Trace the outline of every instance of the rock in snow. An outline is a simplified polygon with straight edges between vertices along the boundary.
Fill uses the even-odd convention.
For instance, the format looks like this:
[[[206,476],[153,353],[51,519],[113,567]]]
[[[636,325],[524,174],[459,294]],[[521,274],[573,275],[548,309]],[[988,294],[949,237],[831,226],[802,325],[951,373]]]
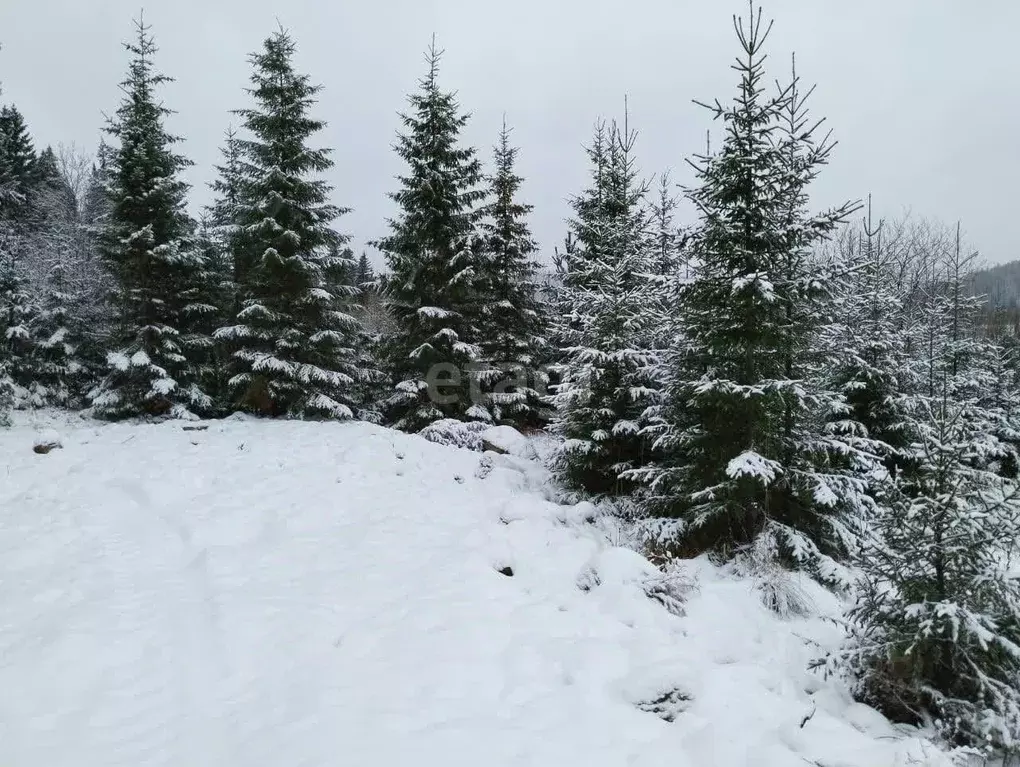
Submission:
[[[482,448],[493,452],[518,456],[531,457],[527,455],[530,444],[528,438],[512,427],[504,425],[489,428],[480,433]]]
[[[48,428],[40,431],[36,436],[33,446],[33,451],[38,454],[46,454],[55,449],[63,447],[62,440],[58,432],[52,428]]]
[[[743,767],[949,765],[940,752],[916,734],[905,734],[851,699],[840,682],[807,671],[808,663],[841,641],[834,598],[814,599],[821,614],[782,621],[765,609],[750,582],[701,559],[683,563],[683,581],[697,586],[678,592],[639,554],[613,545],[595,525],[559,521],[572,516],[546,499],[548,473],[532,464],[528,478],[499,464],[479,479],[479,455],[370,425],[224,419],[203,434],[202,450],[195,450],[177,425],[98,424],[61,416],[68,461],[41,461],[19,447],[35,432],[29,425],[0,431],[0,689],[0,765],[67,767],[313,765],[487,767],[578,765],[589,767]],[[680,596],[682,611],[669,609],[663,592]],[[577,586],[583,572],[591,573],[587,592]]]

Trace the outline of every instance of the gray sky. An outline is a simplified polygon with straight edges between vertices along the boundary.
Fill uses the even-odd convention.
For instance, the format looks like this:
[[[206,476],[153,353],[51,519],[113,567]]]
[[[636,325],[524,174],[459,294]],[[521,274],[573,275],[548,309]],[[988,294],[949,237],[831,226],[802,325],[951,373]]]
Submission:
[[[185,152],[197,165],[188,172],[197,204],[205,202],[230,108],[247,106],[247,57],[281,21],[298,44],[297,67],[325,86],[316,114],[329,122],[320,143],[334,148],[334,201],[355,209],[337,224],[358,246],[384,233],[394,178],[403,168],[391,148],[405,98],[423,72],[423,55],[433,31],[445,51],[441,80],[473,114],[465,138],[488,157],[504,113],[514,127],[526,200],[534,205],[533,230],[547,256],[563,239],[567,197],[585,184],[584,145],[598,116],[620,117],[627,93],[642,168],[648,176],[672,167],[677,182],[691,179],[683,158],[703,149],[710,116],[690,101],[731,98],[737,75],[728,67],[737,51],[730,15],[747,10],[745,0],[436,0],[150,0],[144,11],[160,49],[157,66],[176,79],[161,95],[176,112],[169,127],[186,138]],[[1016,96],[1015,30],[1020,27],[1020,4],[1012,0],[855,0],[768,0],[764,12],[776,22],[770,42],[770,75],[785,77],[793,50],[804,82],[817,83],[812,112],[825,117],[840,145],[813,190],[818,205],[875,194],[876,210],[895,214],[908,207],[917,215],[962,222],[969,241],[991,263],[1020,258],[1015,180],[1020,172],[1020,104]],[[103,112],[114,111],[128,58],[119,42],[131,37],[138,0],[0,0],[0,99],[20,106],[39,145],[74,142],[92,150],[98,141]]]

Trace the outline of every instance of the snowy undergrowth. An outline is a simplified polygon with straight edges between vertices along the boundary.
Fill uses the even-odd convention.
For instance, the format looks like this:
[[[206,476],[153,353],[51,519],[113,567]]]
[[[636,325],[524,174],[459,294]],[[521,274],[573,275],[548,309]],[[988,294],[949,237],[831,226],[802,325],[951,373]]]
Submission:
[[[621,543],[628,537],[589,504],[557,505],[544,470],[526,459],[456,449],[371,425],[257,421],[243,418],[201,424],[101,425],[82,419],[23,415],[0,440],[0,765],[162,765],[236,767],[259,765],[472,765],[736,767],[933,765],[949,763],[931,745],[894,729],[872,709],[852,703],[844,689],[805,670],[809,661],[839,642],[839,628],[818,617],[780,620],[764,608],[752,583],[698,559],[665,576]],[[63,446],[43,456],[32,451],[39,429],[56,427]],[[831,596],[805,584],[816,617],[837,611]]]

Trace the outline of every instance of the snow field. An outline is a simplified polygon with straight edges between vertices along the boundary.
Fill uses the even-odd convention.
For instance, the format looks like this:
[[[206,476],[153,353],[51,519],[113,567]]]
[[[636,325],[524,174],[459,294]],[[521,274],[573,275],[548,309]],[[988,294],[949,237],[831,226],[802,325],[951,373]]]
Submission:
[[[839,684],[805,671],[808,661],[839,641],[839,628],[819,618],[782,621],[763,608],[751,584],[700,560],[685,563],[679,574],[682,616],[646,595],[664,587],[664,576],[634,551],[611,544],[627,539],[590,504],[556,505],[544,469],[529,460],[447,447],[368,424],[269,422],[236,417],[185,432],[180,422],[155,425],[100,425],[78,418],[46,416],[0,434],[0,764],[16,767],[350,765],[370,767],[546,765],[712,767],[890,766],[949,763],[924,741],[896,731],[872,709],[853,703]],[[64,446],[44,456],[31,451],[38,430],[56,427]],[[838,612],[833,597],[805,583],[820,614]]]

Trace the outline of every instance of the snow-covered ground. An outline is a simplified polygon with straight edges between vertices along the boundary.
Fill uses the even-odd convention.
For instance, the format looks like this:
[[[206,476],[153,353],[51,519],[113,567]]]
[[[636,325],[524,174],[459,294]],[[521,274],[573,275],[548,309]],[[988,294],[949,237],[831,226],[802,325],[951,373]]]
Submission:
[[[191,424],[101,425],[75,417],[23,416],[14,429],[0,432],[0,767],[350,765],[355,767],[650,766],[688,767],[886,766],[947,763],[931,745],[894,729],[875,712],[850,700],[841,686],[804,670],[808,662],[839,640],[839,630],[821,618],[781,620],[763,608],[750,583],[698,560],[666,579],[633,551],[613,545],[626,539],[588,505],[554,504],[544,470],[523,458],[470,452],[365,424],[320,424],[229,419],[193,432]],[[64,447],[39,455],[32,447],[43,428],[57,428]],[[649,594],[684,596],[683,615],[667,608]],[[809,590],[820,615],[837,609],[826,593]]]

